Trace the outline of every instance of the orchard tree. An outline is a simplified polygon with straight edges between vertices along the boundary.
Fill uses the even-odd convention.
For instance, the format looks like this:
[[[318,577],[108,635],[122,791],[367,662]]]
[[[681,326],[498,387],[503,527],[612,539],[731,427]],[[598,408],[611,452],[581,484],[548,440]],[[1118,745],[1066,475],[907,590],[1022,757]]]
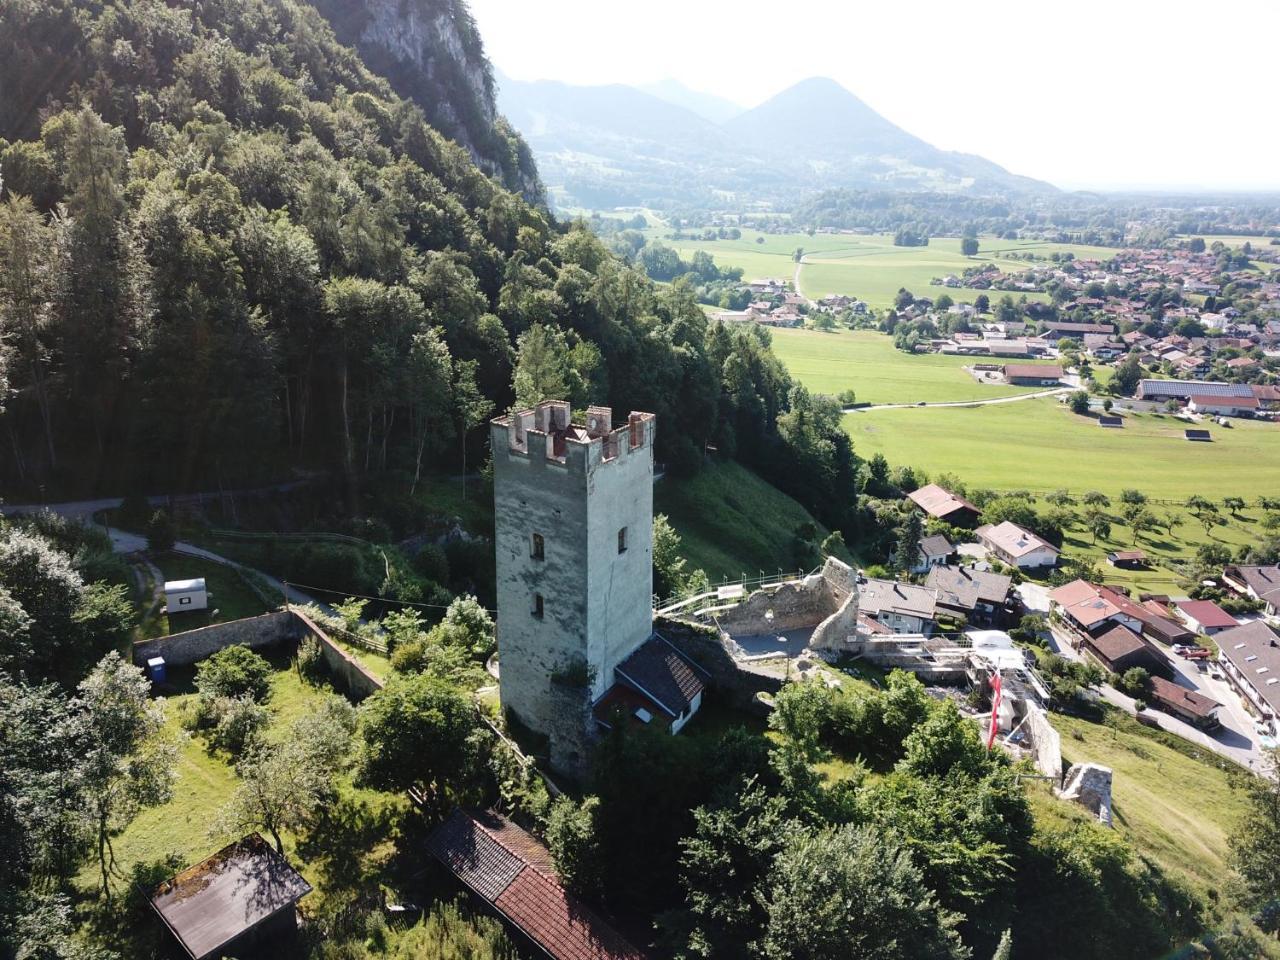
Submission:
[[[424,673],[393,677],[384,688],[365,701],[360,710],[358,772],[360,780],[375,788],[392,791],[418,789],[437,802],[465,787],[475,769],[479,750],[476,736],[480,728],[475,707],[461,690]]]
[[[1111,522],[1109,516],[1103,511],[1096,509],[1091,509],[1085,512],[1084,519],[1086,528],[1091,534],[1095,545],[1100,539],[1106,539],[1110,536],[1111,528]]]
[[[1069,404],[1073,413],[1080,415],[1088,415],[1090,408],[1089,393],[1084,390],[1077,390],[1070,395]]]
[[[258,829],[266,830],[273,839],[277,852],[283,854],[282,831],[300,831],[310,825],[327,800],[334,796],[334,779],[344,768],[351,751],[356,715],[354,708],[340,696],[330,696],[292,724],[288,732],[277,740],[258,739],[237,766],[240,781],[232,798],[219,817],[215,833],[240,835]]]
[[[1244,510],[1246,506],[1246,502],[1244,498],[1237,496],[1228,496],[1223,498],[1222,502],[1224,507],[1233,515],[1238,516],[1240,512]]]
[[[143,808],[163,804],[170,798],[176,771],[177,749],[173,742],[163,737],[164,709],[150,699],[150,683],[141,670],[126,662],[114,651],[105,656],[80,685],[76,702],[86,733],[82,755],[77,766],[83,792],[82,817],[89,828],[99,868],[103,894],[110,898],[110,875],[118,875],[111,839],[123,831]]]

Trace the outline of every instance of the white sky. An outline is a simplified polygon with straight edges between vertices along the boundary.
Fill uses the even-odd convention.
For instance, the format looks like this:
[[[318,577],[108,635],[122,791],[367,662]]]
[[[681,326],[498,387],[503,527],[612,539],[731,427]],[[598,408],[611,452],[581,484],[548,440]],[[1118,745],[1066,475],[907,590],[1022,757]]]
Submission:
[[[1012,170],[1069,187],[1280,189],[1280,70],[1276,56],[1280,25],[1280,0],[1236,0],[1221,5],[1189,0],[1004,0],[813,0],[791,3],[756,0],[469,0],[491,58],[497,68],[520,80],[552,79],[577,84],[652,82],[667,76],[750,107],[806,76],[832,76],[894,123],[941,148],[978,153]]]

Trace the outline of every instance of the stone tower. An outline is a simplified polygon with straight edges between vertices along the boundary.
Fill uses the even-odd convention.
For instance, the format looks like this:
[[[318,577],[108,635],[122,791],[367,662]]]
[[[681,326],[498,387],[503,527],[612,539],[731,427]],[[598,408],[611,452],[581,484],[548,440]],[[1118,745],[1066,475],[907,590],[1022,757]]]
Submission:
[[[491,444],[494,467],[497,621],[502,707],[526,726],[549,737],[553,765],[566,769],[585,763],[585,746],[593,732],[589,708],[614,683],[614,669],[652,635],[652,508],[654,415],[632,412],[624,426],[614,429],[610,408],[588,407],[583,424],[573,424],[568,402],[552,401],[491,421]]]

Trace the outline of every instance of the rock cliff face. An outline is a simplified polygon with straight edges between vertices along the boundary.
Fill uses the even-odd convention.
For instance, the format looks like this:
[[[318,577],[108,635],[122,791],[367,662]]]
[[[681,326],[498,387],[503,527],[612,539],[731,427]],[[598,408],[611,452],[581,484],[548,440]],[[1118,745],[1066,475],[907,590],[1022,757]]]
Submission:
[[[399,94],[418,103],[433,126],[465,147],[483,170],[534,203],[545,204],[544,191],[529,146],[496,110],[492,68],[486,57],[481,39],[464,0],[312,0],[313,5],[330,21],[340,41],[355,48],[372,71],[385,77]]]

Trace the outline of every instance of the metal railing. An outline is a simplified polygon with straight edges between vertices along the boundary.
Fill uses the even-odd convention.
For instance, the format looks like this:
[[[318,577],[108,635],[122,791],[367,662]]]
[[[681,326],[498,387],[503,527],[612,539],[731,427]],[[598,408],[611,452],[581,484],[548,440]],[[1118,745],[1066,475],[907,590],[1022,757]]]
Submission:
[[[657,614],[666,614],[683,610],[702,601],[711,599],[729,601],[728,605],[732,606],[758,589],[802,581],[807,577],[818,573],[824,568],[820,565],[807,572],[800,568],[794,572],[778,570],[772,575],[759,570],[759,576],[751,577],[729,578],[710,584],[710,590],[688,597],[677,595],[655,603],[654,607]],[[736,594],[729,594],[735,588],[741,588]]]

